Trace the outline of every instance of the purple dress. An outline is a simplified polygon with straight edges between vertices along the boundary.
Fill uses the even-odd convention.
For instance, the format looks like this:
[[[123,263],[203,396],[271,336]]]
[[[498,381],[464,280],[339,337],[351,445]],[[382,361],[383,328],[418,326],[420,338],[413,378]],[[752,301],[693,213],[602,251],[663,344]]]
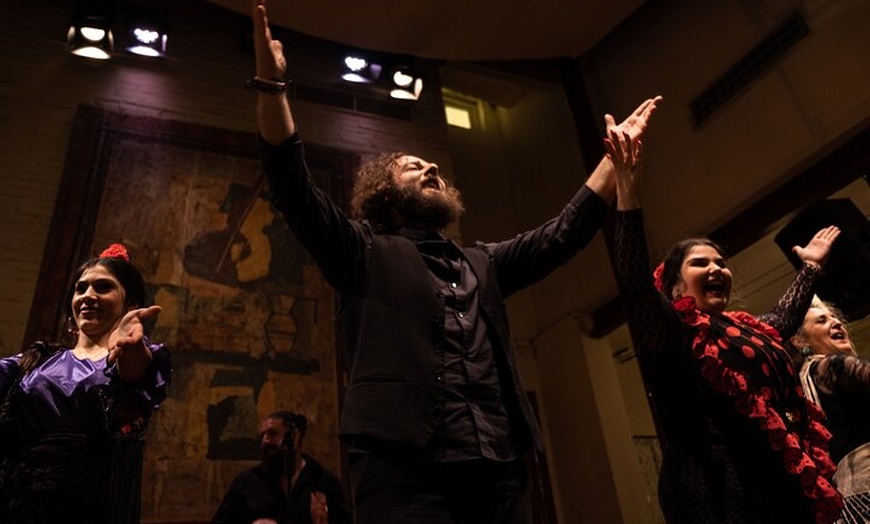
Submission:
[[[125,383],[117,375],[117,366],[108,366],[105,358],[96,361],[80,360],[68,349],[53,349],[42,343],[34,344],[41,355],[41,363],[23,377],[19,365],[22,354],[0,359],[0,390],[3,402],[0,414],[0,521],[10,524],[53,522],[77,522],[114,523],[138,522],[142,450],[148,419],[164,398],[171,375],[170,354],[164,346],[146,341],[153,357],[152,362],[142,379],[134,384]]]

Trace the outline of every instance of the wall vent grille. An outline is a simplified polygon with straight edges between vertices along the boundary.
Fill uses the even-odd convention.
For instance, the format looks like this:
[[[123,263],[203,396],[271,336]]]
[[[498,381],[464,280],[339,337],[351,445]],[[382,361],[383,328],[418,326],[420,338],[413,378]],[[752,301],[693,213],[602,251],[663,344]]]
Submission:
[[[735,98],[757,78],[779,60],[802,39],[809,34],[809,27],[800,12],[794,12],[782,23],[698,96],[689,105],[695,126],[700,127],[720,109]]]

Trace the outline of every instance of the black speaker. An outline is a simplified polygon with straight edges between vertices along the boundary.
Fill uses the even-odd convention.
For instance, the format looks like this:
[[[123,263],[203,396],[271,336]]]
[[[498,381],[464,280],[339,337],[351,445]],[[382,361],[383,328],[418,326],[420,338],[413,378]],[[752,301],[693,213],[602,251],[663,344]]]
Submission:
[[[831,302],[841,309],[849,320],[857,320],[867,316],[870,311],[870,221],[849,198],[824,200],[812,205],[801,212],[775,236],[775,241],[795,267],[799,268],[803,262],[791,251],[794,245],[805,246],[820,229],[833,224],[840,228],[841,232],[832,249],[824,269],[824,275],[819,284],[817,293],[823,300]]]

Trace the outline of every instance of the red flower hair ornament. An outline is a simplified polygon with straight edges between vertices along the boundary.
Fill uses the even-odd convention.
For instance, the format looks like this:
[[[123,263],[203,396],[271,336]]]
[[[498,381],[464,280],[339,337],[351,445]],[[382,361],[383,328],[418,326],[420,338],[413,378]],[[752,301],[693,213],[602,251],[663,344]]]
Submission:
[[[658,291],[663,292],[663,285],[662,277],[664,269],[664,262],[661,262],[655,269],[653,273],[654,281],[654,286]]]
[[[119,243],[115,243],[110,245],[104,250],[99,254],[98,258],[119,258],[129,262],[130,258],[127,250],[125,246]]]

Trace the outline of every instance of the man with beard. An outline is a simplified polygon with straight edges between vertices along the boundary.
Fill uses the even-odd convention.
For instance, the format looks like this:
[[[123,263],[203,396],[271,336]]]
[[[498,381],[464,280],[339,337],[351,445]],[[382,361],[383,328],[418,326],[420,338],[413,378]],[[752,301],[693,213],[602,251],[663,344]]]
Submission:
[[[234,480],[212,520],[213,524],[351,524],[352,517],[342,496],[339,478],[310,455],[301,451],[302,441],[307,428],[307,418],[284,410],[270,414],[261,423],[259,435],[263,460],[258,466],[241,472]]]
[[[265,0],[252,0],[257,75],[249,84],[258,91],[256,111],[263,163],[275,205],[337,293],[336,334],[350,371],[340,423],[340,437],[347,443],[356,522],[360,524],[411,523],[527,523],[531,520],[523,454],[533,447],[543,450],[540,432],[518,374],[509,332],[504,298],[536,282],[567,261],[590,241],[602,224],[615,191],[614,165],[606,158],[556,218],[511,240],[463,248],[443,236],[443,230],[464,211],[458,191],[442,176],[436,164],[405,153],[384,154],[362,167],[354,183],[350,218],[314,184],[305,164],[303,148],[284,92],[286,67],[281,43],[271,38],[266,18]],[[608,127],[636,138],[642,134],[660,98],[647,100],[618,127],[606,116]]]

